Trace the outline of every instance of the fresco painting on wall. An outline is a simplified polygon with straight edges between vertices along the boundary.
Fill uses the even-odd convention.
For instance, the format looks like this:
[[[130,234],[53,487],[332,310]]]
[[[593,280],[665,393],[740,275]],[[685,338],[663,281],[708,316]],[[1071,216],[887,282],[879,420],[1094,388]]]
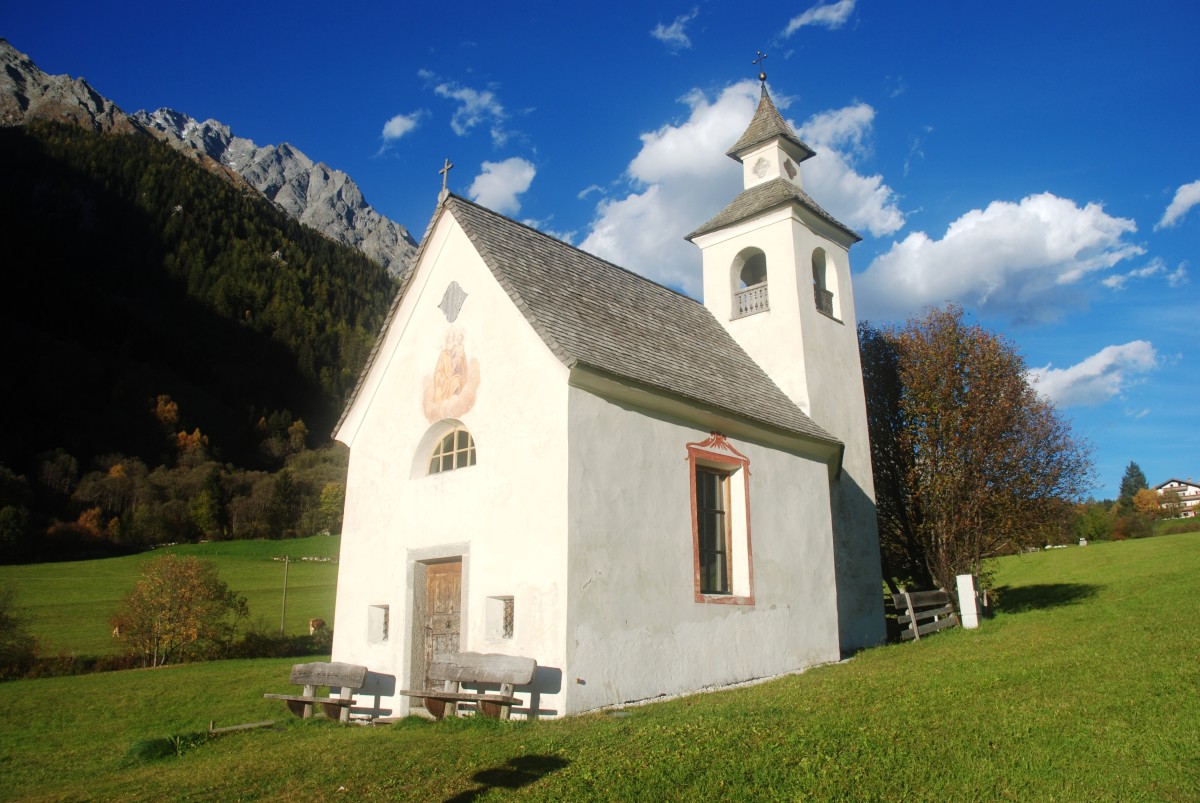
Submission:
[[[480,381],[480,371],[478,359],[467,359],[464,344],[464,333],[456,327],[450,327],[446,332],[443,347],[437,360],[433,374],[424,378],[423,408],[425,416],[431,422],[449,418],[461,417],[473,407]]]

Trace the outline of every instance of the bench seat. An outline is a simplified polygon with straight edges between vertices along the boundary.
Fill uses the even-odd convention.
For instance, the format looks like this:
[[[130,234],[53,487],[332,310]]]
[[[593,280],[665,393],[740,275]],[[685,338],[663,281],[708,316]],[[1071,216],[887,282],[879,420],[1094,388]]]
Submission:
[[[456,713],[456,703],[461,702],[475,703],[479,713],[486,717],[496,719],[508,719],[512,705],[522,701],[511,693],[515,685],[525,685],[531,682],[536,671],[535,659],[504,655],[467,652],[438,655],[429,667],[428,676],[431,681],[442,681],[442,689],[402,690],[401,694],[422,700],[426,710],[434,719],[441,719],[447,712],[447,703],[451,713]],[[500,684],[500,693],[484,692],[467,692],[460,689],[462,684]]]
[[[365,666],[336,663],[315,662],[293,665],[291,672],[291,683],[305,687],[303,694],[264,693],[264,698],[284,700],[292,713],[305,718],[312,717],[314,706],[319,705],[326,717],[348,723],[350,710],[356,701],[351,697],[322,697],[316,695],[316,687],[323,686],[342,689],[342,693],[359,689],[364,685],[367,671]]]

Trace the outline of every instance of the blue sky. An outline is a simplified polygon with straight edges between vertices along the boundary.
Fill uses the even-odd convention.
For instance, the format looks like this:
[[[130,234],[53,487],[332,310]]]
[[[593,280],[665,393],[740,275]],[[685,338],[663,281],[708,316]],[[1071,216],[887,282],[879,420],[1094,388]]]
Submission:
[[[25,2],[0,9],[0,34],[49,73],[81,76],[127,111],[165,107],[222,122],[260,144],[289,142],[316,160],[351,174],[373,206],[420,237],[435,204],[443,158],[452,160],[451,189],[694,296],[699,292],[699,253],[681,237],[711,216],[740,189],[740,166],[722,155],[744,129],[758,96],[754,53],[764,50],[772,97],[818,156],[803,165],[805,186],[818,202],[865,237],[850,251],[860,318],[895,322],[950,299],[1017,345],[1044,391],[1096,449],[1096,496],[1114,496],[1126,464],[1136,460],[1152,483],[1200,475],[1200,428],[1190,425],[1198,409],[1195,293],[1200,289],[1200,47],[1200,3],[957,2],[874,0],[566,4],[558,2],[487,4],[128,3],[117,6],[68,0],[49,13]]]

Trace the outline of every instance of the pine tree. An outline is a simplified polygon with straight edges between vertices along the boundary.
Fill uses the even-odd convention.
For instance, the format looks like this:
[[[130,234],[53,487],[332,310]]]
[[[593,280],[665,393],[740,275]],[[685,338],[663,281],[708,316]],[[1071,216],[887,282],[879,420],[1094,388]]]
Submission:
[[[1126,470],[1120,485],[1118,503],[1122,509],[1128,511],[1133,509],[1133,500],[1138,491],[1148,488],[1148,482],[1143,472],[1136,462],[1131,461]]]

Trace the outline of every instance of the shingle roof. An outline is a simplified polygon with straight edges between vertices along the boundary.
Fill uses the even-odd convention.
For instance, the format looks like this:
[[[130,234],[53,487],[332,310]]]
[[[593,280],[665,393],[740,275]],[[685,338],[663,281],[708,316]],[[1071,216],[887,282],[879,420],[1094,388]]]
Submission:
[[[783,178],[776,178],[743,190],[721,212],[684,238],[690,240],[712,231],[745,220],[788,203],[796,202],[848,235],[855,243],[863,238],[833,217],[801,189]]]
[[[705,306],[694,300],[459,197],[451,195],[446,204],[502,286],[551,350],[569,367],[580,364],[722,410],[740,417],[831,443],[840,443],[799,409],[736,342]]]
[[[740,347],[706,307],[692,299],[457,196],[449,194],[442,207],[455,218],[505,291],[546,345],[569,368],[584,366],[627,380],[654,391],[665,392],[779,430],[836,445],[841,442],[813,422]],[[376,357],[374,350],[363,373],[364,377]],[[359,392],[357,388],[346,407],[348,411]],[[392,315],[406,288],[401,286]]]
[[[798,157],[801,162],[816,153],[800,139],[782,117],[771,100],[764,83],[762,87],[760,102],[748,127],[741,137],[726,154],[740,162],[742,153],[776,137],[780,137],[798,147],[803,154]]]

